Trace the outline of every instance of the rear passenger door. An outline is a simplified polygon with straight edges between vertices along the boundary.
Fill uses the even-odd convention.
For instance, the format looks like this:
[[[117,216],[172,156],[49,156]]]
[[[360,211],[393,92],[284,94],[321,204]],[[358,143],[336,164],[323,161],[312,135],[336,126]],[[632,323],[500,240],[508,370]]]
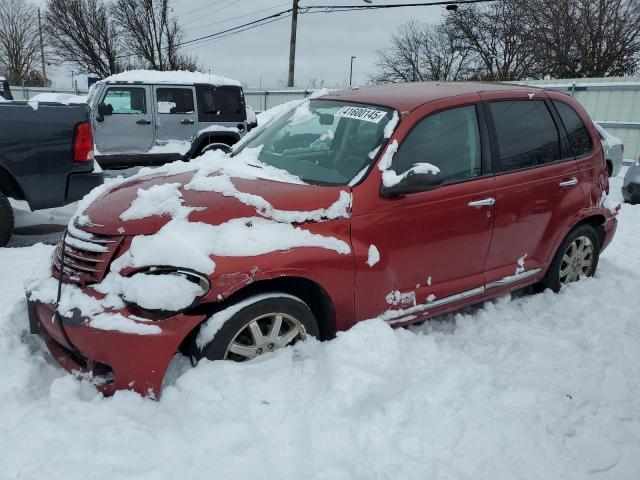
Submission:
[[[196,132],[197,126],[197,118],[195,109],[194,88],[190,86],[155,86],[154,91],[156,114],[156,142],[160,145],[174,141],[185,144],[191,141]]]
[[[492,159],[496,182],[493,235],[485,268],[485,275],[488,289],[521,283],[531,276],[541,274],[553,254],[558,232],[564,228],[568,217],[576,214],[585,203],[584,195],[579,185],[578,167],[568,143],[564,129],[552,104],[543,92],[515,92],[505,99],[504,92],[482,94],[492,140]]]

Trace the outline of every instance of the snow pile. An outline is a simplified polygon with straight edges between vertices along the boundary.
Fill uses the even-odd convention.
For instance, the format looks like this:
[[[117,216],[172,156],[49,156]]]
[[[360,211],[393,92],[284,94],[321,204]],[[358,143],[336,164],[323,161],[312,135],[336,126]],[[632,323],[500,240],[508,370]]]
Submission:
[[[122,293],[124,299],[143,308],[152,309],[158,309],[170,311],[178,311],[191,305],[196,298],[206,293],[200,286],[179,275],[137,273],[130,277],[123,277],[110,274],[113,279],[120,282],[119,289]]]
[[[32,96],[29,101],[31,105],[31,101],[36,105],[40,102],[48,102],[65,104],[66,105],[87,103],[87,95],[78,95],[66,93],[45,92]]]
[[[137,196],[133,201],[127,210],[120,215],[120,219],[125,220],[141,219],[150,216],[168,214],[174,217],[182,208],[182,194],[180,190],[181,185],[178,183],[168,183],[151,186],[149,189],[138,189]]]
[[[379,320],[362,323],[329,342],[307,341],[244,364],[202,361],[192,370],[184,357],[175,357],[159,402],[126,391],[104,399],[88,381],[77,378],[58,367],[38,337],[29,335],[21,281],[51,253],[51,247],[39,245],[23,249],[0,249],[0,305],[0,362],[4,378],[0,385],[0,427],[2,442],[11,448],[2,460],[2,478],[46,478],[86,479],[88,463],[101,467],[92,470],[91,479],[132,478],[246,478],[373,479],[439,479],[462,480],[562,479],[637,480],[640,469],[640,332],[637,289],[640,279],[640,258],[636,253],[640,219],[640,207],[630,206],[621,213],[618,234],[602,257],[597,278],[582,281],[558,293],[516,294],[406,330],[394,330]]]
[[[281,223],[257,217],[236,218],[219,225],[211,225],[200,222],[192,222],[177,218],[169,222],[154,235],[138,236],[133,239],[129,250],[115,260],[112,265],[112,271],[118,272],[127,267],[139,268],[151,265],[165,265],[191,269],[207,274],[215,272],[215,264],[210,256],[231,257],[244,257],[261,255],[276,251],[283,251],[301,247],[317,247],[332,250],[340,254],[348,254],[352,251],[347,243],[336,238],[314,234],[307,230],[287,223]]]
[[[152,84],[172,84],[191,85],[200,83],[216,85],[242,86],[239,81],[214,74],[206,74],[198,72],[182,71],[163,71],[141,70],[131,70],[109,76],[101,81],[106,83],[111,82],[125,82],[132,83],[136,82]]]
[[[380,255],[379,251],[375,245],[371,244],[368,250],[368,257],[366,262],[369,267],[372,267],[380,261]]]

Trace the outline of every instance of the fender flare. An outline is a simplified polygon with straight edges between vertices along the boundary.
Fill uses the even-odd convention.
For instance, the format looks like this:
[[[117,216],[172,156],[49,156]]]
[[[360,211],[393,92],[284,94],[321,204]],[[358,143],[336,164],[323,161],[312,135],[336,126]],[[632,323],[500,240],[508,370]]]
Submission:
[[[230,131],[210,132],[199,133],[192,141],[191,147],[185,156],[187,159],[194,158],[194,157],[202,147],[209,143],[224,143],[231,146],[238,142],[241,138],[240,133],[236,131]]]

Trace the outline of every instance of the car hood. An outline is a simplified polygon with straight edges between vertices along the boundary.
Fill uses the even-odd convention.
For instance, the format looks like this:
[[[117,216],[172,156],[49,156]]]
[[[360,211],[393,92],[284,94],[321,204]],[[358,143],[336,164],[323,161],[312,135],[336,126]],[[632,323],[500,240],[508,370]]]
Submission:
[[[85,209],[84,213],[91,223],[85,229],[97,234],[120,235],[146,235],[155,233],[173,218],[170,214],[154,215],[139,219],[123,220],[121,216],[138,196],[139,189],[147,190],[155,185],[170,184],[179,184],[183,207],[194,207],[188,217],[189,221],[219,225],[234,218],[262,216],[254,206],[247,205],[234,196],[226,196],[221,193],[188,189],[183,188],[193,179],[194,171],[175,175],[155,175],[132,179],[112,187],[99,197]],[[327,208],[339,200],[342,191],[348,192],[348,187],[320,186],[305,184],[284,183],[279,181],[259,179],[246,179],[231,177],[231,181],[239,192],[252,194],[261,197],[278,210],[304,212]]]

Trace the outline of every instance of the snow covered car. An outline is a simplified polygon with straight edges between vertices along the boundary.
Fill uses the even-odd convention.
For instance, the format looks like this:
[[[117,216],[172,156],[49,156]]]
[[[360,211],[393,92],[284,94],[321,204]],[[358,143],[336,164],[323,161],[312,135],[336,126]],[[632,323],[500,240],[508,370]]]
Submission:
[[[609,177],[617,176],[621,168],[623,163],[624,145],[621,139],[611,134],[600,125],[594,121],[594,124],[601,140],[603,147]]]
[[[640,158],[635,163],[628,168],[623,181],[622,194],[625,202],[635,204],[640,203]]]
[[[556,290],[595,272],[600,253],[613,238],[617,222],[607,200],[608,178],[598,134],[584,109],[572,99],[557,92],[513,86],[469,83],[427,83],[382,86],[332,93],[295,103],[247,136],[230,157],[217,150],[188,162],[176,162],[97,189],[83,201],[53,257],[53,266],[45,263],[26,288],[32,332],[39,331],[55,358],[69,370],[91,374],[101,390],[132,389],[143,394],[158,395],[166,368],[177,351],[198,359],[246,361],[310,336],[327,339],[365,319],[379,318],[396,327],[417,322],[530,285]]]
[[[164,72],[136,70],[113,75],[96,83],[91,89],[88,99],[91,108],[96,150],[96,159],[104,168],[119,168],[137,165],[159,165],[170,161],[191,159],[212,148],[222,148],[227,150],[244,136],[249,129],[243,91],[240,82],[220,76],[184,71],[172,71]]]

